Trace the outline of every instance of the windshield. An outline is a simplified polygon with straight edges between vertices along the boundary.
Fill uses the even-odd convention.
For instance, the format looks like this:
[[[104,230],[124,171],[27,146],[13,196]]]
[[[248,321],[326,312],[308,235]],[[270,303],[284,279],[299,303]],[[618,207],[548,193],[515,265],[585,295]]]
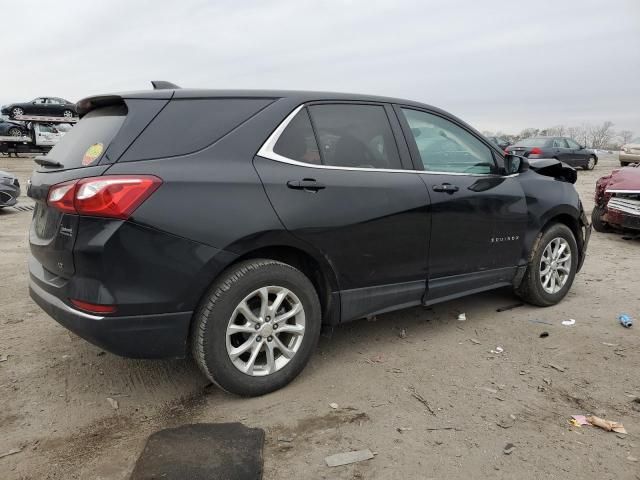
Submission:
[[[514,146],[519,147],[517,146],[528,147],[542,147],[546,145],[549,140],[548,138],[527,138],[529,139],[524,139],[517,142],[516,142]]]

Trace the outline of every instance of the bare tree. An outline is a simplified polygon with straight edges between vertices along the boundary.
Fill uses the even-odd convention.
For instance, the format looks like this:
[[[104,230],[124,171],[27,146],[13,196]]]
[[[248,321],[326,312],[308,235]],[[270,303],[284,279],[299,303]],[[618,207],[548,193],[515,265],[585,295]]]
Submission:
[[[633,138],[634,134],[632,131],[628,130],[623,130],[618,133],[618,135],[621,140],[621,144],[623,145],[625,144],[630,143]]]
[[[610,142],[614,135],[613,128],[613,123],[609,121],[605,121],[602,125],[590,126],[588,129],[588,135],[589,143],[592,148],[596,148],[601,149],[606,147]]]

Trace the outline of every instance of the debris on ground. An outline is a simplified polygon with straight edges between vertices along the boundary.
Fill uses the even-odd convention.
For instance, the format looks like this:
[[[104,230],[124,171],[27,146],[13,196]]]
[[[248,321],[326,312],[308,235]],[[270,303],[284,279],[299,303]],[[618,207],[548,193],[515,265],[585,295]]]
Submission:
[[[567,319],[569,320],[564,320],[560,323],[565,326],[571,326],[575,324],[575,319]]]
[[[550,386],[551,386],[552,382],[552,380],[547,378],[542,378],[543,382]]]
[[[515,449],[515,448],[514,444],[510,443],[507,443],[504,448],[502,452],[506,455],[510,455]]]
[[[620,324],[626,328],[630,328],[633,324],[633,320],[629,315],[625,314],[620,314],[618,317]]]
[[[475,339],[471,338],[470,337],[469,341],[474,344],[479,345],[481,344],[481,342]]]
[[[355,463],[371,459],[374,457],[373,453],[368,449],[363,450],[355,451],[341,453],[332,455],[325,457],[325,461],[328,467],[333,467]]]
[[[490,353],[495,354],[500,354],[504,352],[504,351],[503,347],[499,346],[498,346],[494,349],[490,350]]]
[[[544,331],[540,333],[539,337],[542,338],[547,338],[549,336],[549,332],[545,331]]]
[[[466,313],[462,312],[464,313],[460,313],[457,318],[458,321],[465,321],[467,320],[466,315]]]
[[[293,437],[278,437],[277,440],[278,442],[287,443],[291,443],[294,441]]]
[[[381,352],[380,354],[377,354],[367,360],[367,362],[371,364],[376,363],[383,363],[384,361],[384,356]]]
[[[406,432],[407,431],[411,431],[412,429],[412,427],[398,427],[396,430],[400,433]]]
[[[565,368],[554,364],[549,364],[549,368],[550,367],[560,372],[565,372]]]
[[[2,354],[4,355],[0,355],[0,362],[6,362],[8,360],[9,356],[8,354]]]
[[[401,329],[399,334],[399,338],[404,339],[407,337],[406,329],[402,328],[404,329]]]
[[[603,429],[607,431],[612,431],[616,433],[627,434],[627,432],[622,423],[606,420],[596,416],[587,416],[586,419],[590,424],[598,427]]]
[[[606,342],[602,342],[603,345],[611,347],[617,347],[619,344],[610,343]]]
[[[517,304],[513,304],[498,308],[496,311],[498,312],[502,312],[510,310],[524,306],[524,303],[515,303]]]
[[[118,401],[110,397],[106,397],[108,402],[114,410],[117,410],[119,407]]]
[[[553,326],[553,323],[547,321],[536,319],[528,319],[529,322],[542,324],[551,325]]]
[[[25,447],[19,447],[0,454],[0,459],[14,454],[20,453],[23,449]]]
[[[584,425],[590,425],[585,415],[572,415],[572,419],[568,422],[573,426],[580,427]]]
[[[638,458],[634,457],[630,455],[628,455],[630,456],[626,457],[626,459],[632,462],[638,462]]]
[[[333,409],[338,409],[339,407],[339,405],[337,403],[333,402],[328,405]]]
[[[635,411],[640,411],[640,397],[636,397],[631,401],[632,405],[632,409],[637,410]]]
[[[408,390],[414,398],[415,398],[425,406],[431,414],[435,416],[436,414],[435,412],[428,402],[422,395],[417,392],[414,386],[410,385],[408,388]]]
[[[497,394],[497,390],[494,389],[489,387],[475,387],[478,389],[486,391],[492,394]]]
[[[516,418],[512,413],[508,418],[501,420],[500,421],[496,423],[500,428],[507,429],[513,427],[515,424],[515,418]]]

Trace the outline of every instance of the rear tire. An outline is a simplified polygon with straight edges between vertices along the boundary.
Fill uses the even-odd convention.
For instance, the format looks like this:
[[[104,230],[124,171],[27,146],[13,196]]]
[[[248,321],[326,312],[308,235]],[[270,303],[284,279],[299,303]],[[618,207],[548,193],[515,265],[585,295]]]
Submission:
[[[68,118],[72,118],[74,115],[72,111],[70,110],[64,110],[63,113],[63,117]]]
[[[611,230],[610,226],[601,219],[604,214],[604,209],[596,204],[592,211],[591,218],[591,222],[593,227],[597,232],[604,233],[610,232]]]
[[[577,244],[573,233],[565,224],[555,223],[542,232],[535,243],[524,277],[520,285],[515,290],[516,294],[528,303],[544,307],[554,305],[561,301],[567,294],[574,280],[579,260]],[[554,247],[559,254],[555,261],[550,261],[553,257]],[[568,250],[569,254],[568,263],[565,259]],[[557,284],[559,288],[554,291]],[[556,277],[553,272],[558,273]]]
[[[193,356],[203,373],[213,382],[226,391],[243,396],[258,396],[280,389],[292,381],[303,369],[309,360],[318,342],[321,324],[321,308],[314,286],[304,274],[290,265],[269,259],[253,259],[238,263],[225,271],[206,294],[194,318],[191,340]]]

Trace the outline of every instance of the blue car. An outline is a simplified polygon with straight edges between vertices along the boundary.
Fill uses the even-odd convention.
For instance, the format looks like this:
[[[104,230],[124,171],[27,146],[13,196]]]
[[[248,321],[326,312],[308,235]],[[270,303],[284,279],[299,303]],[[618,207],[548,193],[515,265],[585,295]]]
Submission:
[[[0,120],[0,136],[24,136],[28,134],[26,129],[21,123],[10,121]]]

